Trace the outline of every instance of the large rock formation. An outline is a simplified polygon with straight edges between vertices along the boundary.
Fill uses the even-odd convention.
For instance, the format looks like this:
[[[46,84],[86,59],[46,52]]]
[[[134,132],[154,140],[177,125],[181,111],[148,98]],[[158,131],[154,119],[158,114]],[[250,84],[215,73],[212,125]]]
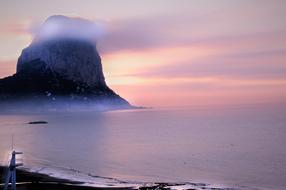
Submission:
[[[23,50],[21,55],[18,60],[17,67],[17,73],[26,72],[36,72],[37,66],[33,64],[33,61],[39,59],[45,63],[45,68],[49,70],[53,73],[57,75],[61,76],[68,80],[79,81],[85,83],[91,87],[100,86],[106,86],[105,81],[103,74],[100,56],[99,55],[94,45],[87,41],[81,41],[73,39],[59,39],[61,40],[56,40],[39,43],[32,44],[27,48]]]
[[[131,108],[130,104],[125,100],[115,93],[106,85],[102,69],[101,59],[98,53],[94,41],[90,38],[91,34],[85,35],[85,27],[90,25],[91,23],[77,19],[74,20],[63,16],[53,16],[44,23],[42,29],[46,30],[45,26],[58,25],[57,30],[47,34],[41,31],[37,34],[33,42],[26,48],[22,52],[18,60],[17,67],[17,72],[12,76],[0,79],[0,101],[8,103],[18,101],[46,102],[50,105],[57,103],[57,105],[61,104],[70,105],[74,103],[78,103],[87,105],[102,104],[119,108]],[[77,26],[72,26],[81,23],[80,33],[79,34]],[[65,32],[68,28],[68,33]]]

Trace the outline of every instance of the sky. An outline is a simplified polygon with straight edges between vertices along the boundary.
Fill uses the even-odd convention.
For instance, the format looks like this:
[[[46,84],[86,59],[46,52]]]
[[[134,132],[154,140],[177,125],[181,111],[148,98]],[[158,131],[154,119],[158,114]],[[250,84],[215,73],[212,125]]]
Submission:
[[[144,0],[51,0],[47,1],[31,0],[0,0],[0,78],[14,74],[17,61],[22,49],[28,46],[33,38],[31,28],[45,21],[51,15],[61,15],[84,18],[93,21],[103,28],[104,34],[96,43],[101,56],[105,77],[108,85],[123,97],[135,105],[156,107],[167,106],[209,105],[275,103],[285,103],[286,96],[286,1],[282,0]]]

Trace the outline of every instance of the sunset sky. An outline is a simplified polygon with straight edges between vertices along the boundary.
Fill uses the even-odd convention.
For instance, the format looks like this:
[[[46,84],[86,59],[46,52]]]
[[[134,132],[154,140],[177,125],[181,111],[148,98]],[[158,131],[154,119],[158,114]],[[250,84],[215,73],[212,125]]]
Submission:
[[[84,18],[96,22],[102,28],[103,36],[99,39],[97,44],[102,60],[105,76],[109,86],[133,104],[145,106],[176,106],[220,104],[240,104],[274,102],[286,102],[286,0],[141,0],[51,0],[47,1],[31,0],[1,0],[0,5],[0,78],[4,77],[15,73],[17,59],[22,49],[29,45],[33,37],[31,31],[32,27],[42,22],[51,15],[61,15]]]

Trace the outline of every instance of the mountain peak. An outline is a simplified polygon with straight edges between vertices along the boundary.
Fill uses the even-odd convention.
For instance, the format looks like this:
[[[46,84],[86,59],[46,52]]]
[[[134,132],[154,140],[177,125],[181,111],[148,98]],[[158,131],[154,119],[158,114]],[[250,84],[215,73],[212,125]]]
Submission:
[[[33,43],[28,47],[23,50],[18,60],[17,67],[17,73],[22,72],[26,69],[30,70],[34,70],[34,65],[30,63],[34,60],[39,59],[45,63],[45,67],[50,70],[56,75],[62,76],[64,79],[85,83],[91,87],[98,86],[104,86],[106,85],[102,69],[101,59],[98,53],[94,43],[84,40],[64,38],[62,39],[53,39],[39,43]]]

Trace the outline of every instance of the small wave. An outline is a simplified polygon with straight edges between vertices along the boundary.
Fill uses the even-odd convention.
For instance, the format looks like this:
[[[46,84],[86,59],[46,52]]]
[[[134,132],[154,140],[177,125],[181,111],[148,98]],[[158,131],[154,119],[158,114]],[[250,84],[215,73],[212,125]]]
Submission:
[[[105,187],[122,188],[130,188],[137,189],[141,188],[156,189],[161,189],[184,190],[190,189],[203,190],[245,190],[250,188],[233,188],[223,187],[223,185],[217,185],[205,183],[182,182],[176,183],[172,183],[150,182],[140,182],[124,181],[117,179],[109,177],[100,176],[89,173],[85,173],[78,170],[74,168],[59,166],[55,166],[49,167],[43,166],[41,167],[22,167],[25,171],[48,175],[48,176],[60,179],[69,180],[69,181],[78,182],[80,186],[98,187],[107,188]]]
[[[124,181],[120,181],[120,180],[108,177],[104,177],[91,174],[87,174],[73,168],[58,166],[48,167],[43,166],[39,167],[33,167],[27,168],[29,167],[25,167],[21,168],[26,171],[31,172],[42,174],[46,174],[46,175],[60,179],[63,179],[82,183],[82,185],[96,187],[111,187],[109,186],[118,187],[126,187],[135,188],[142,184],[138,184],[130,183]]]

